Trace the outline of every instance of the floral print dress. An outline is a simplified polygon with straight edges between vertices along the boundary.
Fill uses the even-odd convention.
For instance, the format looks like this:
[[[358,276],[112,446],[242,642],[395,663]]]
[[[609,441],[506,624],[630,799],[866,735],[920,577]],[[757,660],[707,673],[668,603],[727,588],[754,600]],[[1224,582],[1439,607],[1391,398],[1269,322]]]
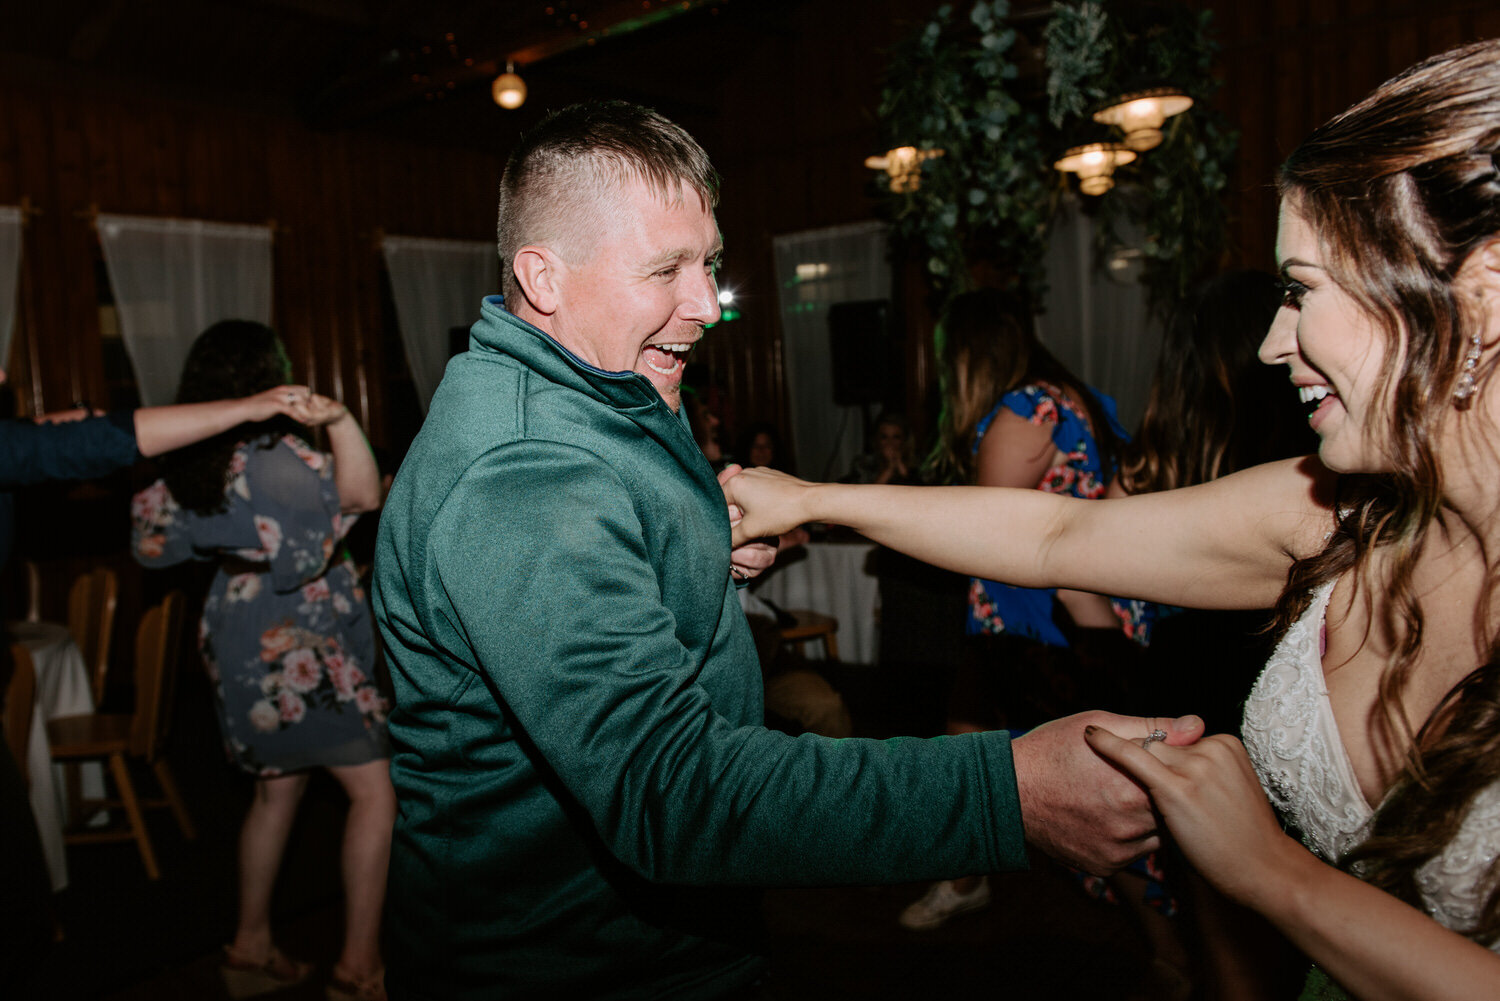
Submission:
[[[214,686],[226,750],[234,764],[261,777],[319,766],[355,765],[388,755],[385,722],[387,704],[374,681],[375,645],[370,612],[354,566],[338,543],[356,519],[341,514],[331,456],[313,449],[293,435],[242,442],[231,461],[225,511],[207,516],[180,507],[161,480],[136,495],[132,502],[133,546],[137,560],[148,567],[168,566],[190,559],[216,559],[221,563],[206,600],[198,641],[203,660]]]
[[[1035,425],[1050,426],[1052,443],[1063,457],[1046,471],[1036,488],[1045,492],[1083,498],[1102,498],[1112,471],[1104,469],[1087,411],[1076,405],[1060,387],[1041,381],[1008,392],[977,426],[973,450],[977,453],[981,440],[1002,409],[1008,409]],[[1054,590],[1021,588],[973,577],[970,586],[967,632],[971,635],[1009,633],[1030,637],[1051,646],[1068,647],[1067,639],[1052,619]],[[1130,436],[1116,419],[1114,399],[1095,392],[1116,436],[1123,442]]]

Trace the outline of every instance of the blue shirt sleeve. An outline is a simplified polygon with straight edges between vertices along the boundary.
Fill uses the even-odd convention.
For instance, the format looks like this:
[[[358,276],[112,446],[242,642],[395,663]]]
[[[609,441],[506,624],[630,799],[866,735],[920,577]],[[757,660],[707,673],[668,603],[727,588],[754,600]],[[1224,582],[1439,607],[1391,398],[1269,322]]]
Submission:
[[[53,480],[88,479],[106,475],[120,468],[133,464],[138,458],[132,411],[120,411],[106,416],[56,424],[37,424],[24,420],[0,421],[0,488],[28,486]]]

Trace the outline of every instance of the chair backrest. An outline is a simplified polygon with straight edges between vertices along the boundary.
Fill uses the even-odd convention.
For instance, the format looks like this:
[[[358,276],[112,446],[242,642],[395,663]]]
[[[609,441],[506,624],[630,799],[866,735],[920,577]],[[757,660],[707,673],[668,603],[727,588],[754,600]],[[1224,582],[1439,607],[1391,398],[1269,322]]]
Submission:
[[[23,776],[29,776],[26,765],[28,746],[34,710],[35,671],[29,650],[23,644],[15,643],[10,647],[13,672],[6,689],[4,712],[5,738],[18,769]]]
[[[118,596],[118,582],[114,571],[106,567],[98,567],[77,576],[70,589],[68,621],[69,629],[83,656],[89,675],[95,706],[103,704],[113,628]]]
[[[131,753],[152,761],[159,755],[169,731],[180,645],[184,598],[181,591],[168,592],[162,603],[146,611],[136,632],[136,702],[131,733]]]

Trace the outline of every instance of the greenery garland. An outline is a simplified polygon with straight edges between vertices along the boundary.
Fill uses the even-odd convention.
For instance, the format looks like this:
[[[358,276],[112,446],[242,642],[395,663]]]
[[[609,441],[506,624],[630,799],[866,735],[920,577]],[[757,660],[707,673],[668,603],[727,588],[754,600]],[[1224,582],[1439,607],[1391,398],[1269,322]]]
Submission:
[[[1025,94],[1014,54],[1018,40],[1007,0],[977,0],[965,23],[955,23],[952,5],[943,5],[921,29],[892,49],[880,111],[891,144],[943,150],[945,155],[924,161],[919,189],[895,192],[884,175],[876,182],[897,243],[921,252],[937,308],[978,281],[1015,283],[1040,304],[1046,285],[1043,263],[1050,222],[1068,182],[1051,166],[1067,145],[1110,136],[1090,119],[1093,111],[1120,94],[1162,85],[1177,87],[1194,99],[1194,108],[1167,121],[1163,143],[1116,172],[1117,188],[1092,201],[1101,255],[1120,247],[1127,228],[1142,232],[1143,282],[1152,310],[1163,315],[1222,257],[1227,216],[1222,199],[1238,138],[1208,103],[1218,85],[1211,72],[1210,12],[1193,12],[1177,4],[1108,8],[1101,2],[1055,3],[1044,31],[1046,114],[1039,95]],[[987,266],[996,274],[976,281],[975,269]]]
[[[990,261],[1028,288],[1040,287],[1048,224],[1052,213],[1050,177],[1037,166],[1045,160],[1039,112],[1022,104],[1013,93],[1019,70],[1010,56],[1018,37],[1007,24],[1009,0],[981,0],[973,5],[967,24],[954,25],[951,5],[943,5],[921,30],[894,48],[879,112],[895,145],[942,150],[944,155],[923,162],[920,188],[905,192],[892,190],[888,178],[880,176],[896,241],[925,250],[925,268],[940,303],[972,286],[971,264],[976,261]]]

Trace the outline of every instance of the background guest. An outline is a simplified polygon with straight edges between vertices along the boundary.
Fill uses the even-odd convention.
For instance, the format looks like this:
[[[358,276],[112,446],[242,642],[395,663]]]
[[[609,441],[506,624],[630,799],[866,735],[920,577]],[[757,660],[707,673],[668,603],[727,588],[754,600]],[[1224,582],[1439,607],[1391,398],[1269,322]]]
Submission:
[[[45,416],[36,422],[14,419],[0,420],[0,571],[8,561],[14,533],[14,490],[55,480],[98,478],[145,457],[152,457],[232,427],[294,414],[306,387],[278,385],[245,398],[140,409],[93,417],[83,410],[75,414]],[[5,740],[0,742],[0,858],[6,859],[1,877],[7,888],[7,905],[0,909],[0,964],[11,988],[29,997],[27,979],[44,958],[54,935],[52,889],[25,782]],[[0,643],[0,693],[5,693],[12,670],[8,643]],[[0,384],[5,384],[6,373],[0,368]]]
[[[874,483],[918,483],[918,465],[915,459],[915,445],[910,434],[909,424],[904,416],[893,411],[885,411],[878,416],[874,424],[872,449],[856,457],[852,468],[841,482]]]
[[[941,355],[947,391],[933,467],[939,479],[985,486],[1024,487],[1081,498],[1103,497],[1125,432],[1115,417],[1113,401],[1081,382],[1038,341],[1029,309],[1014,295],[993,289],[961,294],[953,300],[941,325]],[[1108,648],[1123,657],[1129,653],[1107,599],[1084,593],[1014,587],[974,577],[969,589],[968,641],[949,694],[947,732],[964,733],[1007,727],[1024,729],[1069,712],[1085,701],[1107,702],[1106,694],[1080,677],[1084,664],[1070,649],[1070,637],[1086,629],[1117,641]],[[917,930],[937,927],[954,915],[987,905],[990,891],[985,876],[940,881],[901,914],[901,924]]]
[[[325,767],[341,784],[351,800],[341,856],[346,902],[344,944],[327,991],[334,998],[384,998],[379,933],[395,801],[389,778],[384,699],[373,682],[376,653],[370,617],[354,563],[342,552],[341,541],[357,513],[377,509],[382,500],[380,473],[361,429],[341,402],[302,392],[293,416],[303,424],[326,430],[331,454],[316,451],[287,428],[233,428],[170,457],[162,480],[135,496],[134,554],[147,566],[166,566],[212,552],[220,564],[205,605],[200,647],[215,690],[225,748],[236,765],[256,776],[255,794],[240,835],[238,921],[234,938],[226,948],[221,971],[232,996],[277,990],[307,978],[311,965],[289,959],[274,945],[270,923],[271,893],[310,767]],[[283,383],[289,366],[280,341],[268,327],[246,321],[226,321],[204,331],[188,354],[178,392],[181,403]]]

